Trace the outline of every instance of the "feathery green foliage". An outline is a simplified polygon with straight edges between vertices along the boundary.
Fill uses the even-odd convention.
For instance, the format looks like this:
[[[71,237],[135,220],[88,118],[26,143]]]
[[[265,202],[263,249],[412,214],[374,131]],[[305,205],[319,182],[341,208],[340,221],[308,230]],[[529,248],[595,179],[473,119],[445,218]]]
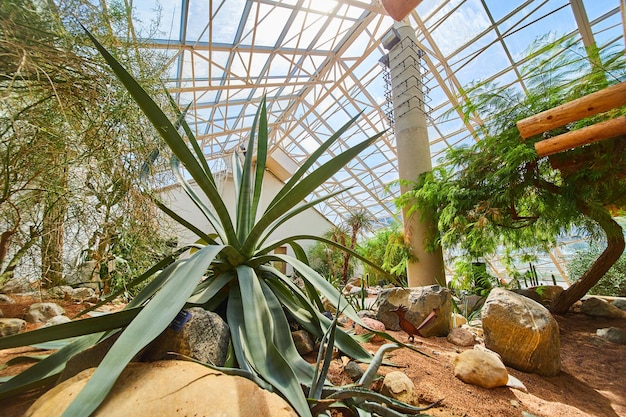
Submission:
[[[517,85],[501,87],[492,83],[476,83],[463,91],[468,99],[460,108],[466,119],[479,115],[485,123],[477,128],[479,139],[474,145],[456,148],[447,152],[441,165],[418,179],[413,190],[400,198],[397,204],[434,213],[438,222],[438,234],[432,238],[448,248],[458,248],[470,258],[479,258],[502,249],[535,252],[542,252],[554,245],[559,235],[574,230],[585,230],[593,236],[605,234],[609,242],[614,242],[612,248],[589,273],[582,286],[565,291],[552,307],[559,311],[565,310],[586,292],[588,283],[599,279],[623,246],[622,229],[611,218],[608,207],[623,209],[626,204],[625,158],[626,138],[618,137],[568,151],[549,158],[538,158],[533,146],[536,141],[625,113],[626,107],[570,124],[524,141],[516,126],[516,121],[606,87],[626,78],[626,62],[623,51],[585,51],[581,45],[566,39],[551,43],[538,42],[530,52],[524,75],[528,77],[525,92]]]

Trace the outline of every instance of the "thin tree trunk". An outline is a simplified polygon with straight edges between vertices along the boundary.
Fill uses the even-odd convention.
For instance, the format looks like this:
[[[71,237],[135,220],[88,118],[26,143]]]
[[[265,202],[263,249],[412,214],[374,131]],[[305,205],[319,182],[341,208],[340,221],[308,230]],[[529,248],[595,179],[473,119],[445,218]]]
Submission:
[[[607,235],[607,247],[589,269],[584,273],[582,277],[552,301],[549,307],[550,311],[554,313],[561,314],[566,313],[573,304],[587,294],[587,293],[606,273],[611,268],[624,252],[625,242],[621,226],[613,219],[608,211],[594,216],[589,208],[583,207],[583,213],[597,222]]]

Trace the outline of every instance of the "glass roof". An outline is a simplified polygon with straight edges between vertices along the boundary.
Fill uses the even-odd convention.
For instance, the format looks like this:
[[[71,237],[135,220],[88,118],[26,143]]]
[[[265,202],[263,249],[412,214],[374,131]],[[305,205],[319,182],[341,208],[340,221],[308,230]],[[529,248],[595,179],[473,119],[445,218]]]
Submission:
[[[217,163],[245,141],[259,101],[266,94],[270,113],[271,151],[276,162],[288,172],[350,118],[362,112],[362,118],[329,153],[334,153],[375,133],[389,129],[383,137],[318,190],[319,196],[346,187],[352,188],[317,208],[333,222],[340,223],[353,209],[364,208],[383,223],[397,214],[393,201],[399,190],[387,187],[397,176],[395,140],[388,118],[383,67],[378,61],[387,53],[380,39],[394,24],[377,0],[249,0],[171,0],[157,8],[155,1],[134,0],[135,30],[139,37],[156,24],[157,34],[141,40],[146,46],[163,50],[169,58],[165,76],[168,87],[182,107],[191,104],[188,121],[201,141],[208,160]],[[502,85],[518,83],[523,90],[524,80],[520,68],[525,58],[524,51],[536,39],[549,33],[556,37],[572,34],[582,43],[624,47],[624,16],[620,10],[621,0],[540,0],[515,1],[487,0],[423,0],[405,20],[416,32],[419,46],[424,52],[425,82],[428,89],[429,137],[433,165],[448,147],[474,142],[473,126],[479,118],[465,122],[457,115],[442,117],[459,103],[459,89],[472,81],[493,80]]]

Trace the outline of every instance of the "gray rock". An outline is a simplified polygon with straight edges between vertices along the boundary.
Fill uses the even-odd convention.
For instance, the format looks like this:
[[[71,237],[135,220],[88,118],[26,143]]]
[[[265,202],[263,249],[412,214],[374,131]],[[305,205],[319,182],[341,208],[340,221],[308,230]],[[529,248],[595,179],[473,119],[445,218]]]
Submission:
[[[622,345],[626,345],[626,331],[620,328],[612,327],[607,328],[597,329],[596,334],[601,337],[611,342]]]
[[[613,300],[611,304],[616,307],[623,311],[626,311],[626,299],[622,298],[618,298],[618,299]]]
[[[381,394],[385,395],[391,398],[410,404],[417,404],[417,397],[415,391],[415,385],[408,376],[401,372],[397,371],[392,371],[385,375],[381,389]]]
[[[523,296],[500,288],[495,288],[491,292],[481,312],[484,334],[485,346],[501,355],[504,364],[525,372],[536,373],[545,376],[554,376],[560,372],[560,341],[558,324],[545,307],[539,303]]]
[[[150,344],[142,356],[143,361],[155,361],[165,359],[177,359],[177,355],[172,355],[167,352],[176,352],[203,362],[211,363],[217,366],[223,366],[226,359],[230,336],[229,328],[226,322],[217,314],[198,307],[194,307],[183,311],[188,313],[187,320],[184,324],[176,326],[176,321]],[[184,313],[179,314],[180,324],[184,321]]]
[[[26,293],[32,291],[31,284],[27,279],[17,278],[13,278],[5,283],[2,287],[3,293],[13,294],[20,293]]]
[[[586,315],[598,317],[617,318],[621,318],[626,317],[626,313],[611,303],[611,304],[601,299],[594,297],[583,300],[581,310]]]
[[[0,303],[8,304],[12,304],[15,302],[12,298],[5,294],[0,294]]]
[[[97,297],[94,289],[86,287],[79,287],[72,290],[70,296],[73,300],[77,300],[81,301],[86,300],[93,301],[97,301]]]
[[[16,334],[23,330],[26,326],[26,321],[16,318],[0,318],[0,336],[4,337]]]
[[[454,358],[453,362],[454,366],[454,376],[466,383],[479,386],[488,389],[507,385],[509,378],[508,373],[504,365],[498,356],[492,353],[476,350],[466,350]]]
[[[354,361],[350,361],[345,365],[344,370],[344,371],[353,382],[356,382],[360,380],[364,373],[363,369]]]
[[[376,316],[377,312],[373,310],[361,310],[357,312],[357,315],[361,318],[367,318],[376,319]]]
[[[62,299],[68,299],[70,298],[73,291],[73,287],[66,285],[62,285],[64,286],[58,286],[51,288],[48,290],[48,294],[52,297]]]
[[[47,302],[37,303],[31,305],[28,310],[25,314],[24,318],[27,322],[34,323],[44,323],[51,318],[59,315],[63,315],[65,311],[62,307],[55,303]]]
[[[296,348],[300,355],[305,355],[313,351],[315,347],[314,342],[309,333],[305,330],[298,330],[291,333]]]
[[[376,319],[382,322],[387,329],[400,330],[398,316],[391,311],[402,305],[408,308],[405,317],[416,327],[422,323],[434,309],[437,314],[437,318],[420,330],[424,337],[437,336],[446,336],[450,329],[450,316],[452,311],[451,292],[446,288],[434,285],[430,286],[409,288],[392,288],[383,290],[378,297],[378,310]]]
[[[473,333],[468,330],[464,328],[455,328],[451,329],[447,337],[447,339],[449,342],[458,346],[464,346],[462,347],[473,346],[475,343],[475,339]]]

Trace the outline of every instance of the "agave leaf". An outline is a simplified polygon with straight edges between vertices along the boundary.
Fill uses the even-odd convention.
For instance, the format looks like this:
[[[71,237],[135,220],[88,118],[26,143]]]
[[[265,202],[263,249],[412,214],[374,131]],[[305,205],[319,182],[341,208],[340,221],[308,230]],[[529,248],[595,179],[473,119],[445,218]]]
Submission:
[[[250,217],[252,222],[256,221],[259,204],[261,199],[261,194],[266,165],[268,150],[268,140],[269,140],[267,115],[266,98],[264,95],[260,108],[258,133],[258,137],[256,147],[256,161],[254,187],[253,193],[251,213]],[[247,149],[252,149],[253,144],[251,135],[251,139]]]
[[[324,196],[318,199],[308,202],[297,207],[287,213],[276,220],[273,224],[269,226],[268,231],[264,233],[264,237],[260,239],[258,246],[263,245],[265,241],[269,238],[274,231],[288,220],[293,217],[318,204],[335,196],[348,190],[349,189],[343,189],[338,191]],[[263,248],[262,253],[267,253],[272,250],[279,246],[274,245],[270,245]]]
[[[262,161],[263,169],[260,178],[255,174],[254,181],[258,180],[259,184],[253,184],[252,167],[255,150],[255,140],[257,129],[257,125],[263,117],[266,120],[265,99],[263,99],[255,115],[251,129],[242,169],[238,176],[233,175],[233,178],[239,188],[236,195],[238,196],[237,209],[237,235],[240,242],[244,241],[248,234],[252,224],[254,223],[256,207],[258,206],[258,201],[254,202],[253,194],[256,193],[258,185],[259,194],[263,179],[265,161]],[[264,146],[267,147],[267,141],[264,143],[259,143],[258,147]],[[268,138],[266,134],[261,136]],[[267,129],[267,122],[264,127]]]
[[[192,201],[194,204],[200,211],[219,236],[221,241],[225,242],[226,237],[223,229],[220,224],[219,220],[196,193],[184,177],[179,159],[175,155],[171,159],[170,165],[177,180],[187,195]]]
[[[136,309],[125,310],[97,317],[82,319],[47,327],[43,327],[26,332],[6,337],[0,338],[0,349],[5,349],[23,346],[27,346],[57,340],[64,339],[121,328],[125,326],[137,316],[141,308],[134,308]]]
[[[214,183],[208,177],[204,170],[168,118],[160,108],[138,83],[125,69],[98,41],[87,29],[83,27],[87,35],[110,67],[154,126],[173,152],[185,166],[200,188],[204,191],[211,202],[220,220],[229,241],[235,241],[235,232],[227,209]]]
[[[4,369],[10,366],[17,364],[25,363],[38,362],[48,357],[50,355],[46,354],[47,355],[24,355],[15,357],[6,362],[0,366],[0,370]]]
[[[299,168],[273,199],[269,205],[267,210],[270,209],[288,193],[313,165],[326,151],[333,143],[337,141],[344,132],[360,117],[361,112],[346,123],[318,148],[301,164]]]
[[[203,231],[180,216],[174,211],[161,202],[155,199],[155,204],[166,214],[187,229],[194,233],[201,239],[210,244],[218,244],[214,239],[212,239]]]
[[[393,343],[389,343],[380,347],[374,357],[367,369],[364,373],[360,379],[358,383],[363,386],[367,388],[371,385],[380,365],[381,365],[384,357],[384,355],[387,351],[394,350],[401,347],[397,344]]]
[[[387,275],[395,284],[401,284],[388,272],[381,268],[381,266],[374,263],[365,257],[362,256],[353,250],[349,248],[331,240],[322,237],[311,235],[295,235],[283,240],[272,244],[278,247],[290,242],[287,242],[292,239],[296,241],[303,240],[314,240],[334,247],[350,254],[350,256],[360,260],[383,274]]]
[[[126,288],[132,288],[152,277],[174,262],[178,256],[187,250],[192,246],[186,246],[181,248],[180,248],[173,253],[167,256],[148,269],[148,270],[132,280],[127,284]],[[105,298],[89,308],[83,310],[73,317],[74,318],[88,313],[113,300],[125,290],[123,288],[113,292]],[[158,284],[163,278],[158,279],[155,278],[155,282],[152,285]],[[133,303],[131,307],[137,305],[137,303]]]
[[[0,399],[10,396],[16,395],[29,389],[44,385],[53,378],[55,379],[64,368],[67,362],[71,357],[98,342],[104,333],[97,333],[81,337],[77,339],[71,344],[63,348],[15,376],[5,383],[0,386]]]
[[[267,302],[271,319],[275,325],[273,340],[276,347],[282,354],[293,369],[301,384],[310,384],[313,376],[314,370],[313,366],[303,359],[296,348],[291,333],[290,328],[283,309],[277,297],[270,288],[264,281],[260,281],[260,285]]]
[[[262,290],[260,281],[252,268],[241,264],[237,269],[239,288],[243,305],[243,311],[245,322],[245,332],[241,341],[249,347],[245,349],[249,354],[250,364],[261,376],[275,387],[291,404],[300,416],[310,416],[310,411],[295,373],[290,364],[283,356],[274,343],[274,333],[276,329],[271,319],[270,310]]]
[[[243,304],[240,293],[237,288],[230,288],[227,309],[227,322],[228,322],[231,334],[231,340],[236,359],[240,368],[251,373],[255,373],[255,372],[248,361],[248,355],[245,344],[243,342],[244,336],[246,333],[246,329]]]
[[[309,396],[315,399],[320,399],[326,378],[329,370],[333,352],[335,336],[339,314],[337,314],[328,330],[324,335],[321,341],[315,368],[315,373],[309,394]],[[322,359],[322,354],[323,356],[323,362]],[[320,364],[322,368],[320,369]]]
[[[62,417],[79,416],[88,416],[97,408],[107,395],[117,379],[130,360],[144,347],[160,334],[171,322],[180,311],[213,260],[224,247],[211,245],[204,248],[193,255],[182,263],[175,273],[161,288],[135,319],[129,324],[111,348],[88,382],[65,411]]]
[[[177,125],[181,126],[186,135],[189,142],[191,144],[197,159],[200,163],[208,179],[215,185],[215,181],[211,171],[207,163],[206,157],[203,153],[193,132],[186,121],[185,117],[188,110],[192,105],[191,101],[183,111],[181,111],[166,87],[164,85],[163,87],[168,96],[170,104],[177,117]]]
[[[244,256],[251,256],[258,242],[262,235],[272,223],[302,201],[324,182],[343,167],[352,159],[378,139],[383,133],[379,133],[348,149],[324,164],[301,180],[279,200],[265,212],[252,229],[241,249]]]
[[[215,277],[209,278],[199,286],[201,291],[193,294],[187,301],[188,303],[197,304],[205,304],[210,300],[229,283],[236,277],[235,272],[227,271]]]

